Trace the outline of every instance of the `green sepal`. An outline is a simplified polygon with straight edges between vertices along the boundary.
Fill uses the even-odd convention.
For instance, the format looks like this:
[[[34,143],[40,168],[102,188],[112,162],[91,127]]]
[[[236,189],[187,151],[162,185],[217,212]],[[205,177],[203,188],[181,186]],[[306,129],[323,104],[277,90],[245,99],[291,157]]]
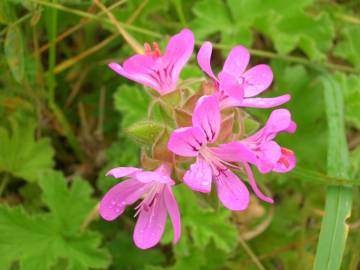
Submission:
[[[154,143],[158,137],[161,132],[163,131],[164,127],[162,124],[152,121],[143,121],[135,123],[126,129],[125,130],[128,136],[136,142],[143,145],[150,145]]]

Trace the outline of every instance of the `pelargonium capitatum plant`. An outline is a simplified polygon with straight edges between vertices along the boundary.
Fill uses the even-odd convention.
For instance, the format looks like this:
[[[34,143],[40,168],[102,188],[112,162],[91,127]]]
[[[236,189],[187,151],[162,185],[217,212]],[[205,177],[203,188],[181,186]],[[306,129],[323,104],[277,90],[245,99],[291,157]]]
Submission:
[[[135,215],[137,219],[133,236],[135,245],[142,249],[148,249],[158,244],[164,232],[167,216],[170,217],[174,232],[173,243],[179,240],[181,232],[180,213],[172,188],[177,184],[184,184],[192,191],[202,193],[210,193],[214,185],[219,200],[224,207],[234,211],[243,211],[248,208],[251,191],[260,199],[268,203],[274,203],[274,200],[263,192],[257,183],[253,173],[254,168],[264,175],[270,172],[287,173],[296,166],[295,154],[290,150],[279,145],[275,140],[278,133],[293,133],[296,129],[296,125],[287,109],[280,108],[273,110],[264,126],[252,134],[244,132],[245,108],[271,108],[279,106],[290,100],[290,95],[267,98],[255,97],[270,87],[273,77],[272,69],[267,65],[260,64],[246,70],[250,59],[249,51],[244,46],[237,46],[232,49],[226,59],[223,68],[217,76],[213,73],[210,62],[212,51],[212,45],[209,41],[202,44],[197,55],[197,61],[200,67],[211,79],[200,81],[193,77],[181,82],[179,78],[181,71],[192,55],[194,48],[194,35],[188,28],[171,37],[163,55],[155,42],[152,47],[147,42],[144,46],[144,54],[133,55],[121,65],[117,63],[110,63],[109,67],[122,76],[144,86],[153,98],[148,110],[148,120],[136,123],[127,130],[129,134],[143,143],[141,158],[142,168],[128,167],[119,167],[111,169],[106,175],[116,178],[125,178],[109,190],[100,202],[100,216],[109,222],[120,216],[128,205],[137,203]],[[194,90],[192,85],[201,85]]]

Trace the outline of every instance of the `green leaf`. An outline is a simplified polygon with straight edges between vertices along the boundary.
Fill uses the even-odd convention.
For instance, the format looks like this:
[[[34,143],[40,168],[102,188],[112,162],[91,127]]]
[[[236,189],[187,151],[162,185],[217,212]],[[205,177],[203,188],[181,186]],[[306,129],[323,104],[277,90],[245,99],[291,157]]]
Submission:
[[[52,212],[56,213],[55,222],[69,234],[74,233],[79,229],[86,217],[96,204],[96,200],[91,199],[92,187],[86,182],[77,177],[72,179],[72,183],[70,188],[67,187],[64,177],[60,172],[50,171],[52,172],[44,173],[41,177],[39,183],[43,191],[43,200]]]
[[[18,83],[23,82],[25,67],[24,44],[22,34],[19,27],[15,26],[10,26],[8,29],[4,44],[5,56],[13,76]]]
[[[18,122],[13,119],[11,121],[11,134],[4,128],[0,126],[0,171],[6,172],[11,174],[14,176],[22,178],[28,181],[36,181],[40,173],[53,167],[53,158],[54,152],[50,144],[49,138],[42,138],[38,140],[35,139],[35,124],[32,120],[20,121]]]
[[[352,126],[360,130],[360,77],[353,75],[346,76],[345,74],[337,74],[339,75],[335,78],[341,83],[341,87],[344,93],[345,111],[345,120]]]
[[[199,1],[194,5],[193,10],[195,17],[191,24],[191,28],[194,32],[196,37],[201,40],[205,40],[209,36],[220,32],[225,44],[232,45],[240,43],[245,45],[250,46],[252,39],[251,31],[246,26],[246,21],[237,19],[239,18],[238,14],[231,16],[230,10],[224,1],[216,0],[211,1],[211,5],[208,0]]]
[[[156,122],[150,121],[142,121],[133,124],[130,126],[125,130],[126,134],[136,142],[140,144],[150,145],[154,143],[158,137],[161,132],[163,131],[164,127],[162,124]]]
[[[80,219],[84,219],[86,212],[96,203],[89,197],[91,189],[87,183],[79,179],[75,181],[70,189],[66,189],[66,179],[60,174],[54,171],[41,180],[44,201],[51,211],[47,213],[29,216],[21,207],[11,208],[4,205],[0,205],[0,229],[2,233],[0,235],[0,268],[3,269],[15,261],[19,261],[21,270],[48,270],[52,266],[62,264],[62,269],[75,270],[80,270],[104,268],[109,264],[109,257],[106,251],[99,248],[101,239],[99,234],[91,231],[80,232]]]
[[[117,90],[114,96],[115,102],[115,108],[122,113],[122,126],[127,127],[131,124],[138,121],[146,119],[148,107],[149,106],[150,98],[145,89],[141,89],[135,86],[121,85]]]
[[[327,14],[323,13],[316,17],[308,15],[304,13],[300,13],[293,16],[287,16],[280,20],[277,29],[279,32],[272,36],[274,40],[276,49],[281,53],[287,53],[297,47],[301,48],[306,53],[310,59],[314,59],[316,60],[325,58],[325,54],[332,45],[332,39],[334,35],[334,30],[331,19]]]
[[[344,38],[339,42],[337,43],[335,48],[334,51],[334,55],[335,55],[342,58],[347,60],[351,63],[357,67],[360,67],[360,31],[359,27],[355,26],[349,26],[343,29],[342,28],[341,34]]]
[[[345,186],[331,186],[327,188],[325,214],[322,223],[314,266],[314,270],[333,270],[340,269],[342,258],[344,252],[348,231],[348,226],[345,220],[350,216],[352,204],[352,188]],[[321,78],[324,86],[326,109],[328,120],[329,139],[328,144],[328,175],[336,177],[340,177],[349,178],[349,155],[344,126],[344,112],[343,95],[342,90],[337,82],[329,75],[325,75]]]

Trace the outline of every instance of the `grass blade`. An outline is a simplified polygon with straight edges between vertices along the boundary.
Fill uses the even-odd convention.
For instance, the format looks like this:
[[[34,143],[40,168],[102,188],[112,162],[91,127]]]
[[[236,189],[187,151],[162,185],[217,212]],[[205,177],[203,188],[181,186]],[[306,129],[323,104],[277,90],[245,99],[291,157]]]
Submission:
[[[348,231],[348,226],[345,221],[350,215],[352,204],[352,186],[330,186],[327,188],[325,214],[322,223],[314,266],[314,270],[335,270],[340,269],[342,259],[345,247]],[[324,88],[324,92],[329,133],[328,144],[328,149],[327,174],[330,176],[349,179],[349,154],[345,135],[343,99],[342,92],[338,84],[328,73],[321,78]]]

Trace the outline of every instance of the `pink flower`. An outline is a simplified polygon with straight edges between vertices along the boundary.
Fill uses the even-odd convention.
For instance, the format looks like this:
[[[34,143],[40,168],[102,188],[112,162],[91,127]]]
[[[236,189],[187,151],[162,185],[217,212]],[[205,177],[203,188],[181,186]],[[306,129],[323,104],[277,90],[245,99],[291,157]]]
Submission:
[[[248,163],[254,164],[258,168],[261,173],[267,173],[271,171],[282,173],[288,172],[294,168],[296,164],[295,154],[290,150],[280,146],[273,140],[279,132],[287,132],[292,133],[296,131],[296,123],[291,119],[291,115],[289,111],[285,109],[277,109],[272,112],[264,128],[261,129],[253,135],[239,142],[234,142],[223,144],[214,150],[220,159],[231,162],[241,162],[243,165],[248,176],[249,182],[257,196],[261,199],[269,202],[269,198],[264,196],[257,188],[253,173]],[[248,154],[245,155],[240,151],[243,151]]]
[[[192,120],[193,126],[177,129],[171,135],[168,144],[168,148],[177,155],[187,157],[196,157],[196,161],[185,174],[183,179],[185,184],[195,191],[203,192],[207,193],[211,191],[212,180],[214,180],[217,190],[217,195],[224,206],[232,210],[239,211],[246,209],[249,203],[249,193],[245,184],[228,168],[233,168],[238,169],[238,167],[230,163],[234,158],[238,159],[240,154],[244,160],[253,160],[253,155],[246,147],[241,144],[237,143],[233,149],[227,149],[223,151],[222,147],[212,147],[208,144],[214,144],[219,133],[221,121],[220,110],[218,101],[215,96],[203,96],[198,101],[193,113]],[[254,180],[251,185],[255,192],[267,201],[272,203],[272,199],[268,198],[259,191]]]
[[[194,46],[194,35],[189,29],[183,29],[182,31],[171,38],[166,48],[164,55],[161,55],[157,42],[153,44],[154,51],[152,51],[149,44],[145,43],[145,55],[138,54],[131,57],[124,62],[123,66],[117,63],[110,63],[109,67],[119,74],[129,79],[154,89],[161,95],[164,95],[176,89],[176,84],[182,69],[191,56]]]
[[[268,88],[272,82],[273,76],[272,70],[268,65],[262,64],[255,66],[245,72],[245,71],[250,59],[250,55],[247,49],[241,46],[237,46],[232,49],[225,62],[222,70],[216,77],[213,72],[210,63],[212,51],[212,44],[209,42],[205,42],[201,47],[197,56],[198,63],[202,70],[212,78],[216,87],[216,93],[220,103],[221,108],[234,107],[234,106],[245,107],[270,108],[280,105],[289,101],[291,97],[288,94],[273,98],[254,98],[254,97]]]
[[[133,204],[143,196],[142,202],[136,208],[137,211],[135,215],[138,219],[134,231],[133,239],[137,247],[143,249],[147,249],[156,245],[160,240],[163,234],[165,226],[167,214],[169,214],[174,230],[174,243],[178,241],[181,233],[180,216],[177,203],[172,192],[171,186],[174,185],[174,181],[170,178],[171,169],[169,165],[164,163],[153,172],[131,167],[120,167],[110,170],[106,176],[112,176],[116,178],[129,177],[129,179],[125,180],[111,188],[105,195],[100,203],[100,214],[102,218],[108,221],[112,221],[123,213],[127,205]]]
[[[273,140],[277,135],[278,133],[283,132],[294,133],[296,130],[296,123],[291,119],[291,115],[289,111],[285,109],[277,109],[272,112],[264,127],[253,135],[245,139],[240,142],[252,152],[256,160],[255,164],[261,173],[267,173],[271,171],[282,173],[288,172],[294,168],[296,164],[295,154],[289,149],[280,146]]]

